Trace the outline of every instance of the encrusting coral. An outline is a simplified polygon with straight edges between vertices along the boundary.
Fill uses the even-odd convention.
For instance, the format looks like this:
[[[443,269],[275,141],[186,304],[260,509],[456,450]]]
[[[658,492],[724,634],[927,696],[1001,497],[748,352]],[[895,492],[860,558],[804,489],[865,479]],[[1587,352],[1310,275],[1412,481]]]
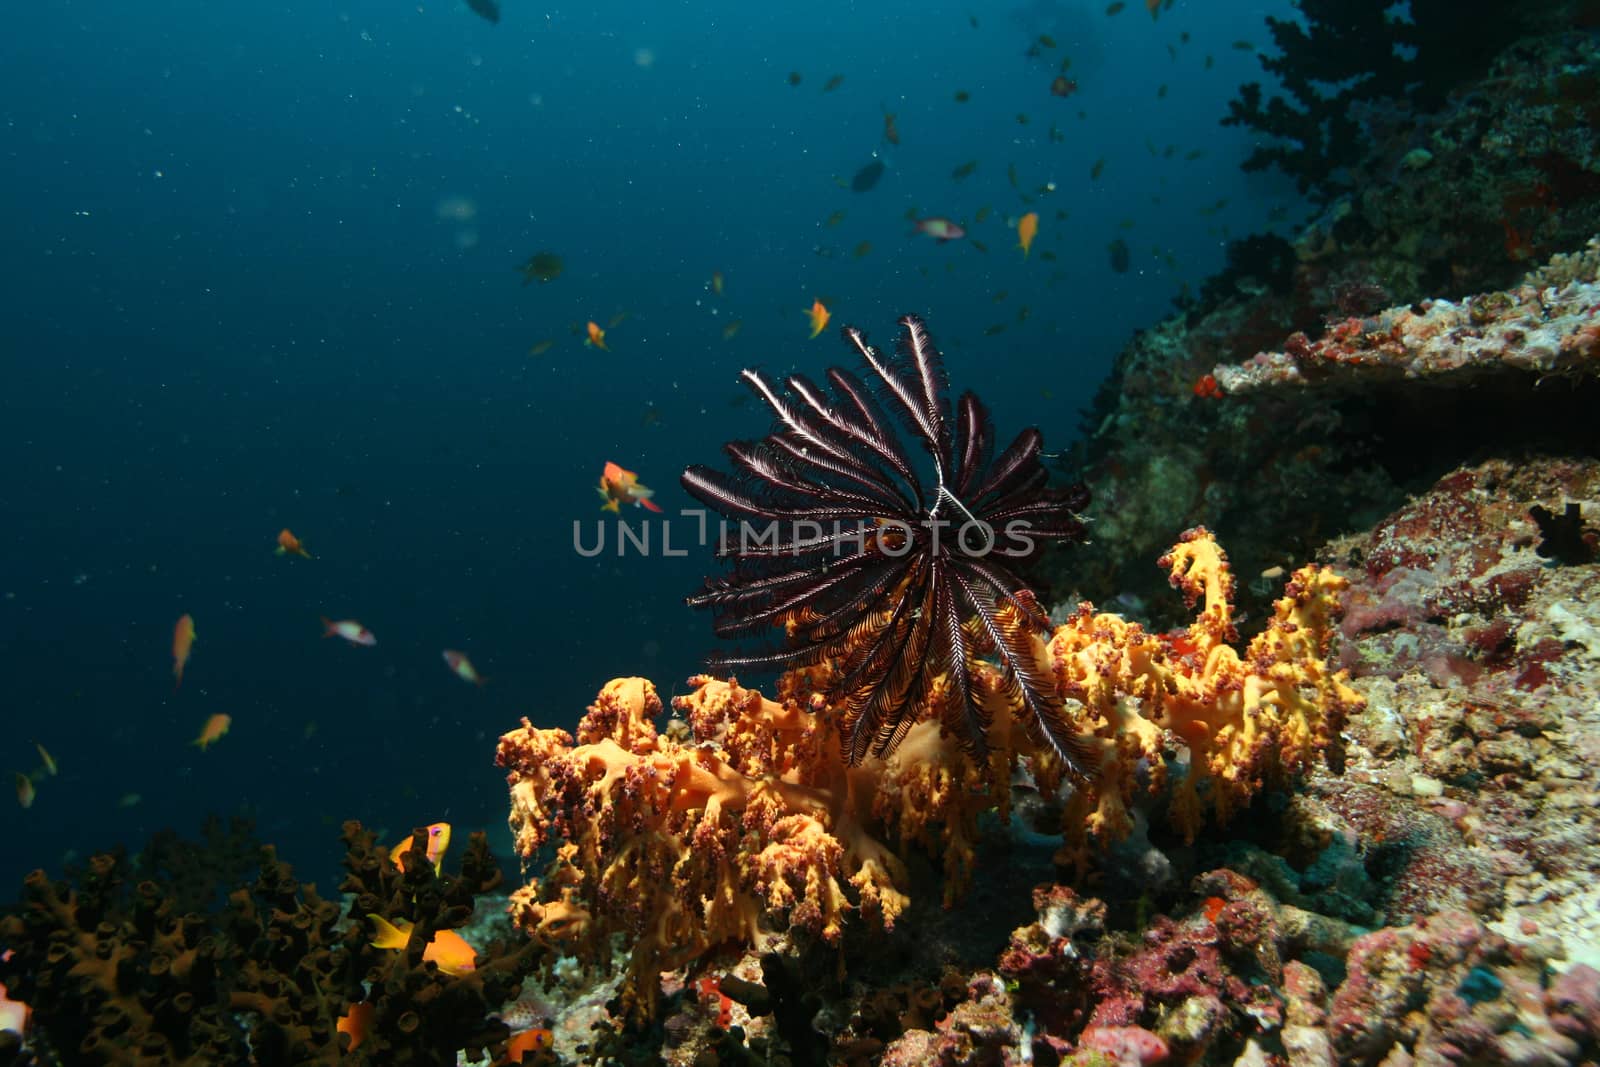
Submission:
[[[501,737],[497,760],[508,772],[518,853],[530,863],[557,840],[551,867],[513,896],[513,916],[536,939],[595,965],[607,962],[616,934],[631,946],[623,998],[637,1015],[654,1012],[662,976],[722,944],[755,945],[772,918],[836,944],[851,910],[888,929],[908,904],[906,869],[899,851],[914,842],[942,854],[949,905],[972,879],[980,813],[1008,815],[1010,776],[1023,765],[1047,795],[1060,789],[1068,770],[1020,710],[1021,696],[999,668],[982,659],[974,630],[967,670],[990,721],[987,758],[977,764],[933,716],[913,724],[891,756],[848,764],[838,710],[827,703],[829,663],[788,672],[779,680],[777,702],[729,681],[700,676],[673,705],[686,721],[659,733],[653,721],[665,710],[651,682],[635,677],[609,682],[575,732],[523,725]],[[1225,820],[1265,786],[1284,784],[1321,753],[1337,767],[1340,724],[1362,701],[1325,661],[1344,579],[1313,565],[1295,572],[1270,621],[1242,655],[1233,648],[1232,578],[1224,554],[1204,529],[1190,530],[1161,563],[1191,604],[1204,597],[1199,617],[1185,632],[1162,635],[1084,605],[1047,641],[1032,637],[1033,655],[1095,760],[1075,783],[1064,814],[1065,861],[1087,864],[1089,840],[1114,841],[1131,830],[1130,804],[1141,779],[1152,794],[1166,786],[1169,744],[1186,747],[1189,767],[1176,784],[1171,810],[1178,829],[1192,838],[1208,801]]]

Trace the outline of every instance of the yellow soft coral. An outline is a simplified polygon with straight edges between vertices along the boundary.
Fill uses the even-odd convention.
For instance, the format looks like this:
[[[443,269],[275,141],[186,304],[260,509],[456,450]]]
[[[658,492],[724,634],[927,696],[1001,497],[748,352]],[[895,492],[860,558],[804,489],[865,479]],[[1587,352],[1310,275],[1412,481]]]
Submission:
[[[1326,752],[1337,761],[1339,729],[1362,699],[1345,684],[1345,672],[1331,672],[1325,663],[1339,594],[1348,584],[1328,569],[1310,565],[1295,572],[1266,629],[1253,640],[1242,658],[1228,642],[1236,640],[1232,600],[1233,583],[1226,557],[1209,532],[1196,527],[1161,562],[1191,605],[1204,596],[1202,614],[1177,638],[1153,635],[1115,615],[1095,614],[1086,606],[1059,628],[1050,641],[1050,654],[1063,693],[1081,705],[1085,723],[1103,747],[1104,757],[1075,803],[1084,818],[1067,823],[1069,845],[1086,833],[1114,840],[1132,827],[1127,809],[1140,759],[1159,769],[1165,730],[1189,751],[1189,767],[1172,797],[1172,818],[1190,841],[1203,823],[1202,787],[1208,786],[1219,821],[1225,821],[1264,785],[1304,771],[1315,755]],[[1157,791],[1163,782],[1153,775],[1150,788]]]
[[[1020,688],[975,652],[966,672],[987,725],[988,759],[975,765],[940,718],[948,675],[934,676],[925,689],[926,705],[889,758],[847,763],[840,725],[850,712],[826,703],[834,664],[826,662],[782,676],[777,702],[731,682],[701,676],[674,704],[688,728],[656,731],[663,706],[649,681],[632,677],[609,682],[573,733],[524,724],[501,738],[498,759],[510,772],[512,829],[523,861],[531,863],[554,837],[561,840],[547,871],[513,897],[513,912],[522,928],[590,963],[604,963],[618,934],[630,947],[624,999],[637,1012],[653,1011],[664,972],[684,967],[719,945],[753,946],[774,918],[835,943],[852,910],[889,929],[908,905],[903,851],[914,843],[944,856],[947,907],[963,893],[974,876],[980,814],[993,810],[1006,817],[1011,773],[1024,762],[1043,793],[1058,793],[1069,770],[1022,715]],[[1055,682],[1051,696],[1080,742],[1078,774],[1065,803],[1063,861],[1087,864],[1091,845],[1127,835],[1136,790],[1164,791],[1173,747],[1188,750],[1170,805],[1175,824],[1191,839],[1201,825],[1206,799],[1223,821],[1263,787],[1303,772],[1319,753],[1337,764],[1339,728],[1360,699],[1325,662],[1344,580],[1314,565],[1296,571],[1265,630],[1238,654],[1228,560],[1207,531],[1196,528],[1160,561],[1199,616],[1184,633],[1162,636],[1085,604],[1045,641],[1034,638],[1036,670]],[[1001,613],[1003,626],[1027,627],[1020,613]]]

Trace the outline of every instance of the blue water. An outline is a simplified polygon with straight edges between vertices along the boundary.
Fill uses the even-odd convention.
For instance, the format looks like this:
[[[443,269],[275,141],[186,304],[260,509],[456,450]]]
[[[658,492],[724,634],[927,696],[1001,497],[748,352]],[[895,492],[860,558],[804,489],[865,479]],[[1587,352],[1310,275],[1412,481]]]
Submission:
[[[711,565],[705,555],[579,558],[572,523],[599,519],[594,485],[607,459],[634,470],[670,511],[689,506],[676,472],[768,424],[736,384],[741,366],[812,372],[850,356],[832,330],[810,342],[803,312],[817,298],[882,342],[905,311],[925,314],[958,388],[977,387],[1005,436],[1032,422],[1064,448],[1119,346],[1220,265],[1224,238],[1263,229],[1273,207],[1304,215],[1284,181],[1238,171],[1251,135],[1216,124],[1238,83],[1260,76],[1239,38],[1266,44],[1262,18],[1287,4],[1181,2],[1153,23],[1140,2],[1109,18],[1104,5],[625,3],[549,6],[506,0],[497,26],[453,0],[235,5],[170,0],[117,4],[49,1],[11,10],[0,46],[1,515],[7,539],[0,561],[0,771],[37,767],[36,739],[61,763],[27,812],[5,797],[0,899],[24,872],[173,827],[193,833],[205,812],[247,812],[304,874],[328,881],[337,866],[337,822],[352,816],[395,836],[439,818],[504,837],[504,783],[492,763],[494,738],[522,717],[569,728],[607,677],[640,672],[677,691],[711,644],[708,621],[681,605]],[[988,251],[909,236],[911,210],[966,221]],[[171,685],[171,626],[192,612],[199,636],[181,691]],[[361,619],[379,639],[374,649],[321,639],[318,615]],[[515,268],[538,249],[565,257],[559,280],[524,287]],[[233,715],[232,733],[204,755],[187,743],[213,711]],[[490,681],[479,691],[447,672],[440,650],[464,649]],[[1007,222],[1030,208],[1043,217],[1031,258],[1022,259]],[[607,354],[583,347],[571,327],[620,315]],[[838,187],[878,154],[889,169],[871,193]],[[270,550],[287,525],[317,559],[279,559]],[[1080,89],[1066,100],[1047,92],[1063,52]],[[1133,250],[1133,270],[1112,273],[1105,246],[1120,235]],[[883,144],[883,109],[897,113],[901,146]],[[1014,163],[1022,191],[1055,188],[1026,205],[1006,175]],[[1041,32],[1059,48],[1025,55]]]

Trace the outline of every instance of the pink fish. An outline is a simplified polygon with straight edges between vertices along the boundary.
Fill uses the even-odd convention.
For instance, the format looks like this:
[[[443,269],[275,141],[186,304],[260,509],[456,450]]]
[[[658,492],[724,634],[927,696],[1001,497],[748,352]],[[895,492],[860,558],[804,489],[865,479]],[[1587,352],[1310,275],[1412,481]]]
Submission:
[[[1101,1053],[1120,1064],[1138,1065],[1144,1067],[1163,1063],[1171,1053],[1169,1047],[1163,1038],[1139,1026],[1091,1026],[1082,1032],[1079,1039],[1079,1049]]]
[[[352,620],[332,621],[325,617],[321,617],[324,628],[324,637],[337,636],[353,644],[370,647],[376,645],[375,636],[359,622]]]
[[[480,687],[484,685],[484,679],[477,672],[474,666],[465,654],[455,650],[444,650],[442,654],[445,661],[451,670],[464,680]]]
[[[963,226],[948,219],[940,217],[931,217],[914,221],[915,229],[942,242],[966,237],[966,232]]]

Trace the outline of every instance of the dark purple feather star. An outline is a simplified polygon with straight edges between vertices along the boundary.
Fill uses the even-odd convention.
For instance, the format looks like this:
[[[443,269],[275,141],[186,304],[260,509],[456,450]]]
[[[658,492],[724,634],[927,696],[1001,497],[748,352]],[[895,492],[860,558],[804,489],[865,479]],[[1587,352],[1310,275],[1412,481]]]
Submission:
[[[1089,501],[1085,487],[1048,488],[1040,431],[1028,427],[996,458],[989,414],[972,392],[962,393],[952,418],[942,360],[919,317],[905,316],[895,356],[880,354],[852,327],[842,332],[863,359],[870,386],[840,367],[827,370],[828,392],[799,374],[788,377],[782,392],[755,370],[741,375],[775,414],[776,425],[764,440],[726,444],[734,474],[691,465],[680,479],[686,491],[736,525],[717,553],[732,562],[731,574],[710,579],[689,605],[712,608],[716,634],[737,639],[785,628],[784,644],[766,652],[714,655],[713,669],[834,667],[830,699],[842,712],[841,729],[849,762],[890,753],[913,723],[935,714],[976,759],[987,754],[989,716],[974,695],[971,665],[980,655],[994,659],[1028,716],[1067,763],[1076,766],[1081,744],[1062,715],[1061,701],[1037,660],[1035,638],[1048,635],[1048,619],[1012,568],[1052,540],[1081,540],[1085,530],[1077,514]],[[928,454],[925,460],[907,451],[896,424]]]

